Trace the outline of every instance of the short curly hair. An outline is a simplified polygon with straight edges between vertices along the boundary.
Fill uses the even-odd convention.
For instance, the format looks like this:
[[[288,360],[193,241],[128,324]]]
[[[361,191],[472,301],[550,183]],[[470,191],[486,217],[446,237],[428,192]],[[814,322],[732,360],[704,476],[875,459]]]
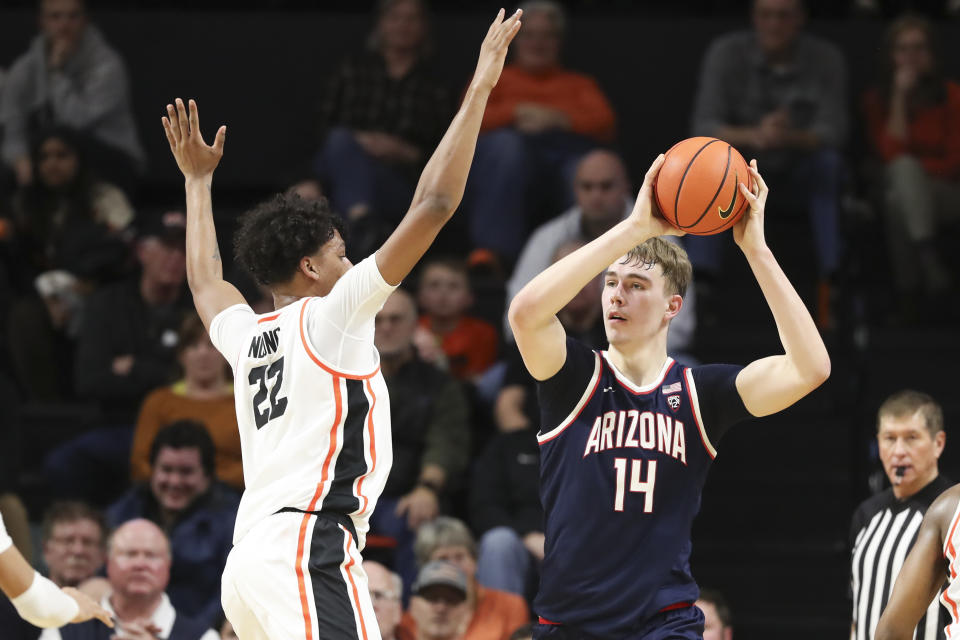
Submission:
[[[242,216],[234,236],[234,253],[238,262],[247,269],[257,283],[266,287],[287,281],[296,273],[300,260],[304,257],[315,253],[338,232],[342,237],[344,233],[342,220],[336,213],[332,212],[325,198],[315,201],[307,201],[295,194],[280,193],[254,207]]]

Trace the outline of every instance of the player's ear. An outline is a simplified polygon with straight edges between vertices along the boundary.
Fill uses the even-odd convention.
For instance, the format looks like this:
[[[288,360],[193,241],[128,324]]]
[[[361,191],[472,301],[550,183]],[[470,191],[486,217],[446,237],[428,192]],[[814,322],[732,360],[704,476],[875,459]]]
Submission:
[[[936,433],[934,437],[935,453],[936,457],[939,458],[945,446],[946,434],[944,430],[942,430]]]
[[[311,256],[305,256],[301,258],[297,269],[306,277],[315,281],[320,279],[319,271],[319,266]]]
[[[672,294],[667,301],[667,306],[666,317],[671,320],[679,313],[683,305],[683,298],[678,294]]]

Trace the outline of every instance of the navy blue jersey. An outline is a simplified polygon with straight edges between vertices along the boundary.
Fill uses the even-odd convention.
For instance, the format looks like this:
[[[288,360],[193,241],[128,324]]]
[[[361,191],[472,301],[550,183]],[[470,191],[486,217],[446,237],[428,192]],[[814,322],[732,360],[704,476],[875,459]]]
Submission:
[[[715,453],[714,444],[727,426],[749,417],[734,384],[741,367],[723,364],[688,368],[668,358],[656,382],[640,388],[616,370],[604,352],[595,352],[568,338],[566,363],[555,376],[538,384],[543,425],[538,436],[541,454],[541,498],[545,512],[546,546],[535,613],[550,622],[569,625],[593,635],[616,638],[629,635],[657,612],[695,601],[699,594],[689,567],[691,523],[699,509],[702,486]]]

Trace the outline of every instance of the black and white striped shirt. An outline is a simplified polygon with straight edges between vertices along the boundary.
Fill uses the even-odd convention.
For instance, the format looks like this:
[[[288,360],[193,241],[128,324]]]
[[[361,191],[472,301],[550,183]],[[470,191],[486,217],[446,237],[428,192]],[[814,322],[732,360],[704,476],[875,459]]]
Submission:
[[[952,482],[942,476],[938,477],[917,493],[904,500],[898,500],[889,489],[863,502],[854,513],[851,529],[852,561],[851,570],[851,584],[853,600],[853,640],[872,640],[881,614],[888,600],[898,573],[910,549],[915,542],[924,513],[939,494],[952,486]],[[943,640],[943,630],[949,619],[947,612],[935,598],[919,623],[914,637],[918,640]]]

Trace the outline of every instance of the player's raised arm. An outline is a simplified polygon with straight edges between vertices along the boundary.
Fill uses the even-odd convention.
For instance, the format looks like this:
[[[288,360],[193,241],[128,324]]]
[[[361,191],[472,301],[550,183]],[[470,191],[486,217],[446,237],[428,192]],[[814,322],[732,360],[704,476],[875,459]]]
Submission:
[[[377,267],[388,284],[396,285],[409,273],[430,246],[441,229],[460,204],[473,157],[483,115],[489,95],[499,78],[503,67],[508,46],[520,28],[520,10],[505,19],[501,9],[483,41],[475,73],[459,109],[447,131],[423,170],[408,212],[395,230],[376,254]]]
[[[830,375],[830,359],[823,341],[809,312],[766,244],[763,231],[764,211],[768,190],[753,159],[750,164],[750,171],[754,178],[754,193],[741,183],[740,188],[750,205],[749,209],[733,229],[734,239],[745,255],[773,315],[785,354],[764,358],[753,362],[744,368],[737,377],[736,386],[747,410],[754,416],[763,416],[778,412],[790,406],[822,384]]]
[[[216,237],[213,219],[211,190],[213,173],[222,158],[226,127],[222,125],[217,132],[213,145],[207,145],[201,136],[197,106],[194,100],[189,100],[189,116],[182,100],[177,98],[174,105],[167,104],[167,116],[161,119],[172,152],[185,178],[186,201],[187,205],[186,254],[187,277],[196,309],[208,331],[211,321],[221,311],[232,305],[246,302],[235,287],[223,279],[222,263]]]
[[[932,504],[925,515],[913,546],[898,574],[891,596],[885,607],[874,635],[875,640],[912,640],[917,625],[931,603],[938,595],[947,577],[947,567],[943,552],[943,541],[957,505],[958,489],[954,487],[940,495]]]
[[[655,160],[647,172],[631,215],[591,242],[553,264],[534,278],[520,290],[510,303],[508,318],[526,367],[534,379],[545,380],[557,373],[566,361],[566,334],[556,315],[586,284],[619,258],[649,238],[664,235],[684,235],[654,214],[653,184],[664,160],[662,153]]]

